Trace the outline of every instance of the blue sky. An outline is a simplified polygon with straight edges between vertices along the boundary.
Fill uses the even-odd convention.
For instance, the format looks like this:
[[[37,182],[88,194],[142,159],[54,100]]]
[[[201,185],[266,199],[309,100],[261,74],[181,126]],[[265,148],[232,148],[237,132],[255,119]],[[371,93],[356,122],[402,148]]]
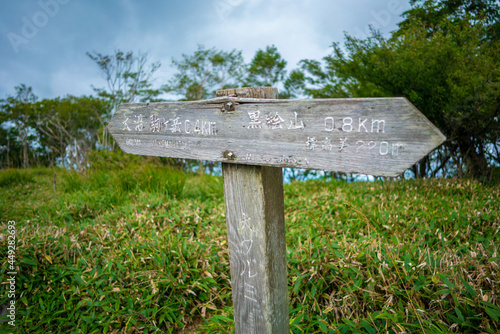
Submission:
[[[192,54],[199,44],[228,51],[233,49],[242,50],[245,61],[249,62],[257,50],[274,44],[288,64],[287,70],[293,69],[301,59],[321,59],[329,53],[332,42],[343,42],[345,32],[360,38],[366,38],[370,24],[387,35],[396,28],[402,13],[410,8],[408,0],[191,0],[175,1],[145,0],[141,1],[125,0],[36,0],[0,0],[0,99],[13,94],[15,86],[23,83],[31,87],[39,98],[52,98],[69,94],[78,96],[92,94],[92,85],[103,88],[104,82],[96,65],[87,57],[86,52],[95,51],[104,54],[112,54],[115,49],[148,52],[152,61],[160,61],[162,65],[155,78],[155,85],[159,86],[167,82],[175,70],[170,66],[172,58],[179,59],[182,54]]]

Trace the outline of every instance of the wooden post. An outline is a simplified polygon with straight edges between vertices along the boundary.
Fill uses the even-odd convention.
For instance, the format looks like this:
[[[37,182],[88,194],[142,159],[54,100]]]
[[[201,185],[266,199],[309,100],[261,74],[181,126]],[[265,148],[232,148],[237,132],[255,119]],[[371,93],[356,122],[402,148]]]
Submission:
[[[129,103],[120,105],[107,127],[124,153],[223,162],[223,171],[231,276],[236,333],[289,333],[289,325],[282,167],[303,168],[396,177],[446,140],[443,134],[405,98],[312,99],[290,101],[278,100],[277,88],[244,88],[219,91],[217,98],[203,101],[152,103]]]
[[[289,319],[286,256],[282,170],[280,167],[253,166],[223,163],[222,167],[224,182],[227,227],[235,325],[235,333],[289,333]],[[277,88],[265,87],[263,88],[249,88],[231,89],[217,92],[217,96],[234,96],[250,98],[278,98]]]

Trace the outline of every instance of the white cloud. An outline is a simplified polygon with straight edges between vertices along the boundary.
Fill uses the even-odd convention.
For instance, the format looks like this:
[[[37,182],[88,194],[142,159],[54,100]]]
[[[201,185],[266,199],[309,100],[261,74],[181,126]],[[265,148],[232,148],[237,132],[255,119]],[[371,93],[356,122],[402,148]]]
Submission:
[[[410,6],[407,0],[358,0],[342,1],[320,0],[188,0],[180,2],[153,0],[143,3],[126,0],[114,0],[105,2],[85,2],[71,1],[66,5],[60,7],[58,12],[18,54],[14,54],[6,38],[0,43],[0,61],[1,67],[0,98],[13,91],[15,85],[23,83],[34,88],[35,92],[42,97],[54,97],[69,94],[78,95],[91,93],[91,83],[99,86],[102,81],[98,68],[85,54],[88,50],[110,55],[115,49],[149,52],[152,61],[161,61],[162,66],[157,76],[157,86],[166,83],[175,70],[170,65],[172,57],[179,59],[182,54],[193,54],[198,44],[225,50],[242,50],[246,61],[250,61],[258,49],[274,44],[288,64],[288,70],[294,69],[300,59],[320,59],[327,55],[333,42],[343,42],[344,30],[361,38],[370,23],[382,29],[385,33],[396,28],[396,23],[400,21],[399,15]],[[18,19],[40,9],[36,6],[4,6],[0,12],[0,27],[3,32],[18,31],[22,22]]]

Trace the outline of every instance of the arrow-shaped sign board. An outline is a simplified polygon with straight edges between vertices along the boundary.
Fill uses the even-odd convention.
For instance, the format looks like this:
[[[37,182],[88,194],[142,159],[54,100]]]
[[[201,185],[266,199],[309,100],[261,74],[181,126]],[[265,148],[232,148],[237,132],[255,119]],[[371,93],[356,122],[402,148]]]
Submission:
[[[221,97],[213,99],[193,102],[139,103],[122,104],[111,119],[109,130],[123,151],[132,154],[225,162],[240,164],[312,169],[383,176],[398,176],[446,140],[444,135],[418,110],[405,98],[369,98],[288,100]]]
[[[227,96],[196,102],[121,104],[109,124],[109,130],[123,151],[132,154],[226,162],[222,166],[223,173],[235,325],[235,333],[289,333],[285,228],[282,173],[281,166],[386,176],[398,176],[444,141],[445,137],[406,98],[328,99],[289,100],[245,98],[241,96],[266,97],[277,97],[277,90],[268,86],[219,91],[218,94]]]

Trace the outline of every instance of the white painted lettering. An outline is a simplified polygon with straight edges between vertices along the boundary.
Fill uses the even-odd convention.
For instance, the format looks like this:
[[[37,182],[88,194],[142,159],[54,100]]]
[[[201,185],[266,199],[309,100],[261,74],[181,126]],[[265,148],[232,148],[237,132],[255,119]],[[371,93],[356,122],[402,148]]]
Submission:
[[[253,244],[253,240],[244,240],[242,243],[241,248],[243,252],[244,255],[248,255],[251,249]]]
[[[207,121],[202,121],[202,135],[209,135],[210,133],[210,123]]]
[[[315,150],[316,146],[317,146],[317,142],[316,137],[308,137],[307,141],[306,142],[306,148],[310,150]]]
[[[294,112],[294,118],[293,122],[291,119],[288,129],[304,129],[305,126],[304,125],[303,121],[298,119],[298,115],[297,112]]]
[[[356,147],[356,152],[357,152],[364,146],[364,142],[363,140],[359,140],[356,142],[356,145],[358,145],[357,149]]]
[[[253,278],[253,277],[257,276],[257,271],[252,275],[251,267],[251,263],[250,260],[245,261],[247,262],[248,268],[248,276],[249,278]],[[251,262],[256,263],[256,260],[254,259],[251,260],[253,261]]]
[[[140,146],[141,144],[141,140],[139,139],[127,139],[126,141],[126,145],[129,146]]]
[[[249,223],[251,220],[251,218],[246,216],[246,214],[244,213],[242,213],[243,218],[242,219],[239,223],[240,227],[240,231],[241,231],[247,228],[251,231],[253,231],[250,224]]]
[[[375,127],[376,124],[377,133],[382,132],[380,133],[385,133],[385,120],[373,120],[372,118],[371,131],[373,134]]]
[[[181,132],[180,125],[183,124],[179,121],[179,117],[178,117],[174,119],[173,118],[172,123],[173,123],[171,129],[172,133]]]
[[[123,123],[125,127],[122,129],[123,131],[128,130],[126,131],[131,131],[130,127],[128,125],[129,118],[127,117],[125,121],[122,122],[122,125]]]
[[[150,118],[150,130],[153,132],[160,132],[160,119],[155,115],[151,115]]]
[[[342,143],[340,143],[339,152],[342,152],[343,150],[346,146],[347,137],[343,138],[340,138],[340,142]]]
[[[201,132],[200,121],[198,120],[197,119],[195,124],[194,131],[194,132],[198,134],[202,133]]]
[[[384,141],[380,143],[380,151],[379,149],[380,155],[387,155],[389,152],[389,143]]]
[[[144,128],[143,121],[143,117],[145,117],[141,114],[139,115],[135,115],[136,119],[136,121],[134,121],[135,127],[135,131],[139,131],[139,132],[143,130]]]
[[[365,125],[365,123],[368,119],[361,120],[363,119],[359,118],[358,132],[362,132],[361,128],[364,128],[364,132],[369,132]]]
[[[327,137],[326,136],[322,146],[322,149],[326,151],[332,151],[333,149],[333,145],[331,139]]]
[[[254,129],[261,128],[262,126],[260,118],[260,112],[261,111],[257,110],[254,112],[248,112],[248,113],[250,120],[248,129]]]
[[[343,120],[343,122],[342,131],[349,132],[351,132],[353,129],[352,122],[353,124],[353,119],[350,117],[345,117]]]
[[[254,302],[257,302],[257,292],[255,287],[246,283],[244,285],[244,298],[245,298]]]
[[[326,117],[325,120],[325,130],[330,132],[333,131],[334,131],[334,118],[332,117]]]
[[[273,115],[269,114],[266,118],[266,123],[269,129],[280,129],[282,128],[282,124],[280,124],[285,122],[277,112]]]
[[[392,144],[392,155],[395,156],[399,156],[399,150],[403,148],[403,145],[401,144]]]

